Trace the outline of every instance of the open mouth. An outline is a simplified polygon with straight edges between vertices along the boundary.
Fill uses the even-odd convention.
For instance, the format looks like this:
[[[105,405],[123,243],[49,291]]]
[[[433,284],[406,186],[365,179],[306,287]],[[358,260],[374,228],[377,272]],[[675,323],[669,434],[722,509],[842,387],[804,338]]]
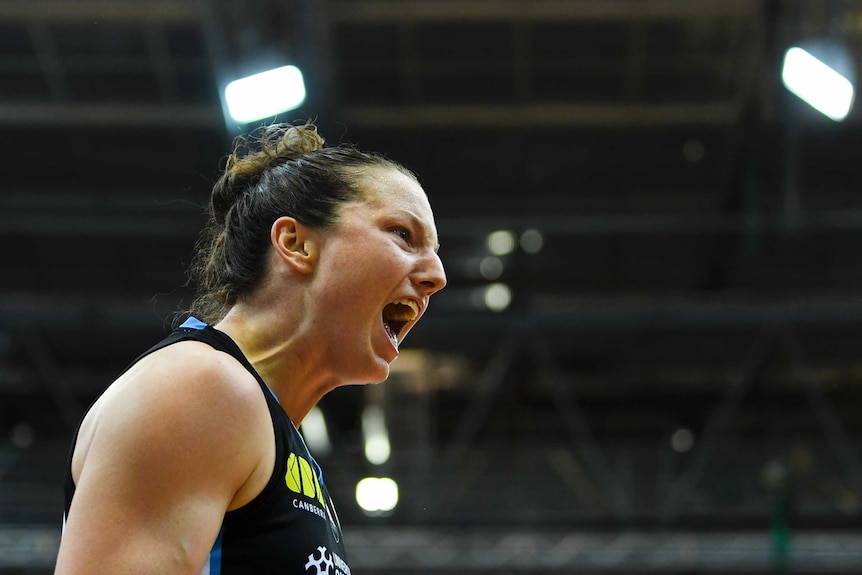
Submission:
[[[419,306],[417,302],[407,299],[400,299],[386,305],[383,310],[383,324],[388,336],[395,346],[397,348],[403,330],[408,323],[416,319],[419,314]]]

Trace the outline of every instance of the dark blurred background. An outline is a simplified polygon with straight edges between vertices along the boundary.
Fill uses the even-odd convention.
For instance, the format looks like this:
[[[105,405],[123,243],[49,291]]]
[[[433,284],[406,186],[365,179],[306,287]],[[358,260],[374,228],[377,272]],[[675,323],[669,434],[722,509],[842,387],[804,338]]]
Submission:
[[[356,573],[677,573],[849,572],[862,570],[862,453],[862,165],[860,112],[837,124],[810,109],[781,86],[780,68],[784,50],[799,39],[828,36],[842,41],[862,59],[862,2],[853,0],[312,0],[1,0],[0,10],[0,573],[50,573],[59,536],[64,468],[71,436],[84,409],[130,360],[169,331],[175,314],[191,302],[185,276],[211,186],[238,127],[224,120],[218,89],[225,79],[282,59],[303,69],[309,94],[302,107],[277,119],[314,118],[331,144],[346,140],[397,159],[418,173],[435,210],[449,283],[409,338],[388,384],[338,389],[320,404],[332,447],[317,452],[344,525],[351,566]],[[355,502],[355,485],[364,476],[389,476],[400,486],[400,501],[390,513],[367,514]],[[362,421],[371,406],[385,415],[392,457],[378,466],[365,459]]]

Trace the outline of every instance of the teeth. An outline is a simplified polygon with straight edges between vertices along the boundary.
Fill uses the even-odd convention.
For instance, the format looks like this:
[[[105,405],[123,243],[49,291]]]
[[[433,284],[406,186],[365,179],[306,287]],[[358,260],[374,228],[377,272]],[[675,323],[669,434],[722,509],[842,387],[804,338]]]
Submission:
[[[390,320],[399,321],[411,321],[417,318],[419,313],[419,306],[415,301],[408,299],[401,299],[393,302],[388,305],[385,310],[385,317]]]
[[[410,320],[415,319],[419,312],[419,308],[418,304],[414,301],[409,299],[404,299],[400,300],[396,300],[394,303],[400,304],[409,307],[412,311],[412,317],[406,318]]]

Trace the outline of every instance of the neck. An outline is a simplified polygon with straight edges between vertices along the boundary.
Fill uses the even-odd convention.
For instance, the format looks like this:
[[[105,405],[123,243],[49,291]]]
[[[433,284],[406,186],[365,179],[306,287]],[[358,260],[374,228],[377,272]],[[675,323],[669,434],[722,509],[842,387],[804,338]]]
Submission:
[[[303,332],[301,323],[290,325],[276,319],[282,317],[303,317],[297,314],[265,313],[255,313],[243,304],[236,304],[215,327],[232,338],[261,377],[277,397],[282,407],[295,426],[299,426],[306,415],[323,396],[337,385],[334,379],[327,371],[325,362],[315,352],[316,347]]]

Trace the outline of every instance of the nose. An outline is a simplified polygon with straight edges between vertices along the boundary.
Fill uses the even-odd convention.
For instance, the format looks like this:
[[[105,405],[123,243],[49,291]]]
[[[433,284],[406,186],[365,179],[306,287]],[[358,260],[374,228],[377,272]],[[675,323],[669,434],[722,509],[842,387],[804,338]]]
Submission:
[[[430,252],[428,256],[423,259],[423,264],[419,267],[419,271],[416,275],[414,280],[424,291],[425,297],[429,296],[445,287],[447,281],[445,271],[441,260],[439,256],[436,252]]]

